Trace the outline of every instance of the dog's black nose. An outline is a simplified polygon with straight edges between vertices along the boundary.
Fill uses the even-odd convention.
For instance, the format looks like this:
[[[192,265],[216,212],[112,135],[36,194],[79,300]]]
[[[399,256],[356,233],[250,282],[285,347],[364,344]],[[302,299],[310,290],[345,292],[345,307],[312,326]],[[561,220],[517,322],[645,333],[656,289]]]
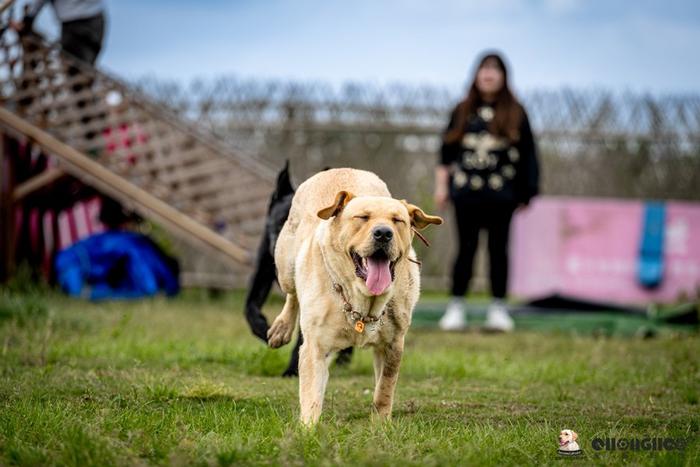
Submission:
[[[380,226],[373,229],[373,236],[376,241],[382,243],[386,243],[390,241],[393,237],[393,232],[391,228],[384,226]]]

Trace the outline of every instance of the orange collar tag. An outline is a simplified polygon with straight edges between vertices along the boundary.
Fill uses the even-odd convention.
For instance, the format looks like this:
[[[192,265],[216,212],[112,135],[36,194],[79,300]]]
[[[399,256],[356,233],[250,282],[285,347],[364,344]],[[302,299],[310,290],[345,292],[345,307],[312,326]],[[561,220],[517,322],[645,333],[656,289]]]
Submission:
[[[355,322],[355,331],[359,333],[362,333],[364,330],[365,325],[363,321],[359,320]]]

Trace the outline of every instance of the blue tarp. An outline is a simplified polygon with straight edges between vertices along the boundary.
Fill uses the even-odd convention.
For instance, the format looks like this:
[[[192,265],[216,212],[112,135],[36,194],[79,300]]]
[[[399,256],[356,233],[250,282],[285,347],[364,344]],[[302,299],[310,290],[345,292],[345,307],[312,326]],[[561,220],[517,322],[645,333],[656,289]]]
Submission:
[[[112,231],[94,235],[82,240],[58,253],[55,262],[58,283],[67,294],[96,300],[134,298],[153,296],[162,290],[168,295],[175,295],[179,290],[178,269],[175,261],[162,253],[148,237],[133,232]]]
[[[650,202],[645,205],[644,216],[638,262],[638,282],[643,286],[650,289],[660,286],[663,280],[664,270],[664,241],[666,210],[665,204],[661,202]]]

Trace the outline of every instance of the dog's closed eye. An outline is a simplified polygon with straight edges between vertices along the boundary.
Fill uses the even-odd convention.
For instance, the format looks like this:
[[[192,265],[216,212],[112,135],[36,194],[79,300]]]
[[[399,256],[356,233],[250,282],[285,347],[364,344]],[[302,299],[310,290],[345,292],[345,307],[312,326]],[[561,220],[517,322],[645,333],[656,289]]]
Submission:
[[[366,221],[369,220],[370,216],[368,215],[358,215],[353,217],[355,218],[353,219],[358,219]]]

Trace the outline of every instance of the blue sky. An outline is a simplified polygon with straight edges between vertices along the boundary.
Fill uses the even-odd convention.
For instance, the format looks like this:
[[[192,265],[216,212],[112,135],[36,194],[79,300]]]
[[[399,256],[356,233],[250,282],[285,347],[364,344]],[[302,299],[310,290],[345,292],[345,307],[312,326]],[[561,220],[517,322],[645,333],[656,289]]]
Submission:
[[[162,0],[108,0],[109,29],[101,64],[116,74],[129,79],[150,76],[187,81],[195,77],[206,78],[230,74],[246,78],[318,80],[338,84],[348,80],[385,84],[398,81],[410,84],[436,84],[459,90],[470,75],[474,59],[483,49],[496,48],[504,52],[510,61],[515,88],[522,90],[565,86],[669,93],[700,92],[700,0],[645,1],[593,0],[415,0],[357,1],[309,0],[286,1]],[[53,13],[46,7],[38,26],[50,35],[57,35]]]

